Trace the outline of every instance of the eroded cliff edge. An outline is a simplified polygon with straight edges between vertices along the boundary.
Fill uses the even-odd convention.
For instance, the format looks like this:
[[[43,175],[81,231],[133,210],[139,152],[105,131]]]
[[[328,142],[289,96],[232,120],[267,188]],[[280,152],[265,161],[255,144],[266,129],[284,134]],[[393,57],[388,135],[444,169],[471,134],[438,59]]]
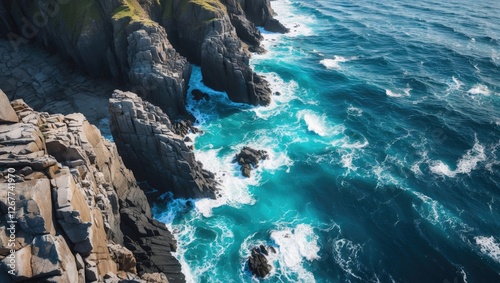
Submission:
[[[286,28],[274,19],[269,0],[79,0],[23,1],[6,0],[0,2],[0,35],[9,39],[13,48],[20,48],[30,39],[69,58],[88,74],[98,77],[109,77],[118,82],[129,84],[130,89],[158,105],[171,117],[185,114],[185,97],[190,74],[189,61],[201,66],[205,84],[217,90],[224,90],[233,101],[265,106],[270,103],[271,92],[265,79],[254,72],[249,65],[249,51],[263,51],[259,43],[261,36],[256,26],[263,26],[273,31],[286,32]]]
[[[4,93],[0,91],[0,273],[0,282],[97,282],[118,282],[123,279],[129,282],[185,282],[180,265],[170,252],[176,250],[176,241],[166,227],[152,218],[150,207],[143,192],[137,185],[133,174],[123,164],[115,145],[102,137],[98,129],[87,122],[82,114],[61,115],[36,112],[21,100],[9,102]],[[7,273],[12,269],[9,265],[14,256],[15,262],[14,275]],[[13,226],[8,222],[12,218],[17,222]]]

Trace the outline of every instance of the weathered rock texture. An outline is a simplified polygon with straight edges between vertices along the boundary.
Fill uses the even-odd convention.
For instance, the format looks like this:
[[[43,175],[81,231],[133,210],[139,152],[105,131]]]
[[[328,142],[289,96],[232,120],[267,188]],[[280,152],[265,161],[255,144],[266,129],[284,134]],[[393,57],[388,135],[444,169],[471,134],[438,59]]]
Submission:
[[[251,177],[251,170],[258,167],[259,162],[262,160],[268,159],[269,157],[266,151],[262,150],[257,150],[246,146],[239,152],[241,153],[236,154],[234,158],[234,162],[237,162],[241,167],[241,171],[243,176],[247,177]]]
[[[14,123],[0,122],[0,282],[26,281],[31,279],[46,282],[93,282],[97,281],[116,282],[127,279],[131,282],[168,282],[184,282],[180,265],[170,253],[176,246],[175,240],[165,226],[152,219],[149,205],[143,191],[138,188],[133,174],[124,166],[114,144],[104,139],[97,128],[89,124],[82,114],[61,115],[36,112],[21,100],[15,100],[11,104],[20,122]],[[18,264],[13,275],[8,274],[11,252],[12,248]],[[10,246],[10,219],[15,219],[15,244]],[[5,95],[0,91],[0,100],[6,100]],[[153,274],[144,275],[151,272],[160,272],[164,275]]]
[[[252,274],[258,277],[263,278],[267,276],[272,270],[272,266],[268,264],[268,261],[266,257],[269,253],[267,249],[264,245],[259,245],[261,246],[252,248],[251,252],[251,256],[249,256],[247,261],[248,267]],[[274,254],[276,252],[273,247],[269,247]]]
[[[126,165],[134,171],[138,179],[147,180],[149,184],[158,190],[158,195],[171,191],[176,197],[197,198],[206,197],[215,198],[217,191],[214,175],[210,172],[202,168],[202,164],[195,160],[194,154],[185,144],[182,136],[176,134],[172,124],[167,115],[159,108],[150,103],[144,101],[134,93],[115,90],[113,97],[110,101],[111,129],[121,155]]]
[[[69,58],[90,75],[98,77],[111,77],[118,81],[130,84],[131,90],[150,99],[171,116],[185,113],[184,104],[190,73],[189,63],[177,51],[201,67],[205,83],[214,89],[226,91],[232,100],[256,105],[266,105],[270,103],[271,92],[266,81],[250,68],[248,50],[262,52],[260,45],[261,35],[256,26],[284,33],[287,29],[274,19],[269,0],[170,0],[150,1],[128,0],[84,0],[23,1],[5,0],[0,2],[0,35],[8,39],[14,49],[23,48],[28,41],[34,41]]]
[[[8,41],[0,39],[0,87],[11,101],[15,99],[22,99],[35,110],[43,112],[67,114],[78,112],[84,114],[91,123],[96,124],[102,119],[108,117],[107,101],[114,88],[112,83],[97,79],[93,79],[83,75],[57,54],[51,53],[31,45],[26,45],[14,53]],[[0,105],[4,105],[3,101]]]

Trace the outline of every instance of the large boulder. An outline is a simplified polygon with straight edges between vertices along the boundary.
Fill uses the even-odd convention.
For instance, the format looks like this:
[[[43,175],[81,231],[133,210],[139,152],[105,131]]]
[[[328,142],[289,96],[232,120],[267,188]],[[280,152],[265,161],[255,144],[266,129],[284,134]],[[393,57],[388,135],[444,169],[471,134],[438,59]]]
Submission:
[[[16,113],[10,104],[9,100],[6,95],[1,89],[0,92],[0,123],[17,123],[19,120]]]

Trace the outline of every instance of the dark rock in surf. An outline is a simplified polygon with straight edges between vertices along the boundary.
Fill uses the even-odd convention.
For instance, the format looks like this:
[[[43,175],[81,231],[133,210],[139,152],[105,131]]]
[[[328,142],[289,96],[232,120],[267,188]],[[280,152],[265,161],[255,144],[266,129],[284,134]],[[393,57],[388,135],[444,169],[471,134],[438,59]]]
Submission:
[[[263,278],[267,276],[271,271],[272,270],[272,266],[268,264],[268,261],[265,255],[265,254],[262,253],[262,249],[258,247],[254,247],[251,252],[251,255],[252,256],[248,257],[248,267],[252,274],[257,276],[258,277]],[[264,249],[265,251],[265,246]]]
[[[258,167],[259,162],[262,160],[268,159],[269,157],[266,151],[253,149],[245,146],[239,153],[235,155],[233,162],[237,162],[241,167],[241,171],[244,177],[250,177],[252,169]]]

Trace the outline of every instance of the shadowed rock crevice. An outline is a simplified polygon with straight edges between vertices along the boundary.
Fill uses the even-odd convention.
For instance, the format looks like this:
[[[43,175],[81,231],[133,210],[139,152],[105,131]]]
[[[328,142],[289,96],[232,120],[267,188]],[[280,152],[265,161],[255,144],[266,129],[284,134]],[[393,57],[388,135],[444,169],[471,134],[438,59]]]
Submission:
[[[133,170],[139,180],[145,180],[158,191],[151,196],[154,198],[167,192],[172,192],[176,197],[193,198],[201,198],[206,197],[215,198],[217,194],[217,185],[214,174],[202,168],[202,164],[195,160],[194,154],[186,145],[182,136],[177,135],[168,116],[159,108],[150,103],[144,101],[134,93],[115,90],[113,97],[110,101],[111,129],[121,155],[126,165]]]

